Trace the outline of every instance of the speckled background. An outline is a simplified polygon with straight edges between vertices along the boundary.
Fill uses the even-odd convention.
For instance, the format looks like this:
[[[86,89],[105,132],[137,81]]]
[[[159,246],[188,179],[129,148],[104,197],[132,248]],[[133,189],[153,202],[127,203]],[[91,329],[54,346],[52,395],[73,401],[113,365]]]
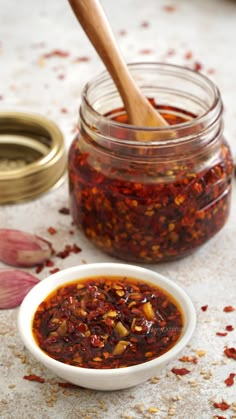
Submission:
[[[224,381],[231,373],[236,373],[236,361],[224,356],[224,346],[236,347],[235,330],[222,337],[215,332],[224,332],[227,324],[236,327],[236,311],[225,313],[222,308],[236,303],[236,223],[235,219],[236,201],[234,184],[231,215],[225,228],[205,246],[188,258],[170,264],[152,265],[148,267],[169,277],[184,288],[193,300],[198,316],[197,329],[190,344],[181,355],[198,358],[198,364],[173,361],[162,374],[139,386],[128,390],[109,393],[97,392],[84,389],[65,389],[57,384],[62,381],[36,362],[23,347],[16,328],[17,310],[0,311],[0,417],[6,419],[76,419],[160,418],[175,417],[181,419],[207,419],[221,416],[228,419],[236,418],[236,384],[227,387]],[[75,19],[65,0],[35,1],[0,0],[0,110],[20,110],[37,112],[49,117],[57,123],[65,135],[67,149],[73,138],[81,92],[84,83],[99,72],[103,66]],[[232,0],[146,0],[125,0],[113,1],[103,0],[103,4],[110,19],[123,54],[127,61],[163,61],[186,65],[192,68],[200,67],[220,88],[225,106],[225,133],[235,156],[236,153],[236,53],[236,2]],[[41,235],[50,240],[56,250],[61,250],[62,245],[77,243],[83,251],[78,254],[72,254],[66,259],[56,259],[55,264],[59,269],[77,264],[104,261],[116,261],[96,249],[77,231],[73,236],[68,231],[72,229],[70,217],[59,213],[59,207],[68,206],[67,180],[60,187],[31,202],[0,207],[0,227],[17,228]],[[37,374],[45,378],[45,383],[29,382],[22,378],[29,373]],[[179,378],[171,372],[172,367],[187,367],[191,373]],[[226,401],[230,406],[225,412],[213,407],[213,402]],[[65,57],[48,57],[48,53],[59,49],[69,54]],[[50,268],[45,268],[38,276],[41,280],[48,275]],[[57,233],[52,236],[47,232],[50,225],[57,229]],[[207,311],[200,310],[203,305],[208,305]],[[28,270],[35,274],[35,269]]]

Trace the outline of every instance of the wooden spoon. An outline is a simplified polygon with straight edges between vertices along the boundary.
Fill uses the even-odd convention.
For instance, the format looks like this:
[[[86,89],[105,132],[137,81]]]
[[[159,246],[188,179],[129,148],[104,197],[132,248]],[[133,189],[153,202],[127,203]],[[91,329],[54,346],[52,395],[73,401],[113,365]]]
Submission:
[[[121,55],[110,26],[99,0],[68,0],[78,20],[103,62],[111,76],[119,92],[128,116],[129,123],[138,127],[164,127],[169,125],[164,118],[155,110],[148,100],[142,93],[131,76],[124,60]],[[137,139],[143,141],[148,141],[157,140],[160,134],[150,131],[146,131],[137,135]]]

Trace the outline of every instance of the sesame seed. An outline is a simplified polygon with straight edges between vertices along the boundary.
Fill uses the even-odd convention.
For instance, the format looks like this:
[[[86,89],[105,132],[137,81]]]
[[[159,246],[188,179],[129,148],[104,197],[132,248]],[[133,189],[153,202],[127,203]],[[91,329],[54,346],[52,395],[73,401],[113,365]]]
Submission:
[[[159,409],[155,407],[151,407],[147,410],[151,413],[155,413],[159,411]]]
[[[197,356],[202,357],[206,355],[206,351],[204,350],[197,350],[196,353]]]

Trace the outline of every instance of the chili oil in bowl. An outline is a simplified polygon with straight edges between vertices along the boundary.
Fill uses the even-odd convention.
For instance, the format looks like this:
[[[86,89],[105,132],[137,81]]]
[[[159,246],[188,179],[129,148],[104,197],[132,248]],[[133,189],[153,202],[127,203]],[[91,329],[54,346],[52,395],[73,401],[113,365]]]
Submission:
[[[73,384],[96,390],[116,390],[131,387],[143,382],[159,372],[172,360],[176,357],[189,341],[195,328],[196,318],[195,310],[189,297],[179,286],[165,277],[151,270],[137,266],[118,263],[98,263],[78,266],[59,271],[38,283],[27,295],[21,305],[18,318],[18,328],[24,344],[34,357],[58,376]]]

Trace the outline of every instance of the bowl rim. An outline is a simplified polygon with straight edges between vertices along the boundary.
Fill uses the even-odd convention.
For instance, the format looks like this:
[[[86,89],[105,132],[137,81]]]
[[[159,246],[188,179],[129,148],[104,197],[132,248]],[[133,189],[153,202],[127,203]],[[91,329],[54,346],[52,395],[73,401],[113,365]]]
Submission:
[[[66,372],[77,372],[88,377],[98,373],[101,377],[118,376],[127,374],[132,371],[138,372],[167,363],[173,359],[187,344],[191,338],[196,325],[196,312],[193,304],[190,298],[183,288],[165,276],[153,270],[139,266],[121,263],[105,262],[91,263],[70,267],[57,272],[49,276],[42,280],[31,289],[25,297],[20,306],[17,319],[18,330],[22,340],[26,347],[36,359],[49,368]],[[92,276],[101,275],[101,273],[95,274],[89,274],[95,269],[110,270],[110,273],[104,273],[104,275],[125,275],[148,282],[152,282],[161,288],[173,297],[178,303],[183,313],[185,321],[182,334],[173,347],[163,354],[149,361],[122,368],[97,369],[76,366],[65,364],[52,358],[43,351],[37,344],[33,336],[31,324],[34,314],[40,302],[50,294],[57,287],[77,279],[84,279]],[[39,303],[32,303],[32,297],[36,296],[44,289],[44,296]],[[124,273],[115,274],[112,270],[124,270]],[[65,278],[63,282],[62,279],[65,275],[74,276],[74,278]],[[142,278],[142,273],[150,278]],[[61,281],[55,285],[55,281]],[[160,284],[154,281],[160,281]]]

